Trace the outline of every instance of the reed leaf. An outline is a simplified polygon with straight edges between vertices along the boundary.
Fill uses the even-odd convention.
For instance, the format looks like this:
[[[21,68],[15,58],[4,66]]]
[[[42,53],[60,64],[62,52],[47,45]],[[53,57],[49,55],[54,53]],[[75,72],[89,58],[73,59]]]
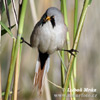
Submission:
[[[4,23],[0,21],[1,26],[5,29],[12,38],[14,38],[13,34],[10,30]],[[1,34],[3,34],[2,32]]]

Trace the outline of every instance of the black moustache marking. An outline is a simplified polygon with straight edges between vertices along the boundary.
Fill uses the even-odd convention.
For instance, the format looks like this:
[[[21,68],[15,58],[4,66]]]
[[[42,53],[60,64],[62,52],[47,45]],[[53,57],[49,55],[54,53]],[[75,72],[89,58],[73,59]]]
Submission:
[[[56,24],[55,25],[55,21],[54,16],[51,16],[51,20],[50,20],[53,28],[54,28]]]
[[[54,16],[51,16],[51,20],[50,21],[52,25],[53,28],[56,26]],[[42,26],[47,22],[44,17],[42,21]],[[47,15],[46,16],[47,18]]]
[[[42,27],[46,22],[46,20],[45,20],[47,16],[47,14],[45,14],[43,19],[42,20]]]

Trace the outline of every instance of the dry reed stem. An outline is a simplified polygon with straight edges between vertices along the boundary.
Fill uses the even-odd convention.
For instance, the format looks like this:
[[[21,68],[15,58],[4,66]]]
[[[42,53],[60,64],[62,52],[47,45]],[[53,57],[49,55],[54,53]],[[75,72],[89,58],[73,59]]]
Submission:
[[[17,58],[16,63],[15,71],[14,84],[14,98],[13,96],[14,99],[12,100],[17,100],[17,95],[18,85],[19,73],[19,66],[20,60],[19,62],[20,58],[19,60],[20,55],[19,54],[20,50],[20,46],[19,46]]]
[[[46,96],[46,100],[51,100],[51,98],[49,86],[47,78],[48,78],[46,74],[45,81],[45,90]]]
[[[0,65],[0,100],[2,100],[2,93],[1,82],[1,63]]]
[[[2,94],[1,81],[1,61],[0,63],[0,100],[2,100]],[[0,26],[0,49],[1,47],[1,24]],[[1,1],[0,3],[0,22],[1,20]],[[1,53],[1,48],[0,50],[0,55]],[[0,59],[1,59],[1,58],[0,57]]]

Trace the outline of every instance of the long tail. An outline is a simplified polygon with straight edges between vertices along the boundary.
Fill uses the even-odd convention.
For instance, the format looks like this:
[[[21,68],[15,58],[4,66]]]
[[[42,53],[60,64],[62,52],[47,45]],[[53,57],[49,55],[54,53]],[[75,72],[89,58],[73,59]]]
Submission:
[[[42,88],[44,80],[45,75],[48,71],[49,69],[49,65],[50,59],[48,54],[47,53],[43,53],[39,52],[39,56],[38,60],[36,64],[35,75],[34,80],[34,84],[33,82],[34,87],[38,86],[39,92],[42,92]]]

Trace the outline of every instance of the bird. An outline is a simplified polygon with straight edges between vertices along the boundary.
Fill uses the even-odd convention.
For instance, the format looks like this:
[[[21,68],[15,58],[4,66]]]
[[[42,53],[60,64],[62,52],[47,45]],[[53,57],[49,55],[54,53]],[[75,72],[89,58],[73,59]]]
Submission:
[[[37,23],[34,28],[30,37],[30,44],[23,39],[25,38],[21,38],[22,40],[22,42],[24,42],[29,45],[29,46],[33,48],[36,47],[38,48],[38,52],[39,54],[38,59],[36,63],[36,67],[35,72],[34,81],[33,83],[34,87],[38,86],[39,91],[42,91],[43,84],[44,80],[44,78],[46,74],[49,70],[49,67],[47,63],[48,63],[50,59],[50,55],[55,52],[55,51],[60,50],[62,49],[66,41],[66,36],[68,29],[64,21],[64,17],[60,10],[58,8],[54,7],[49,7],[51,8],[48,8],[41,18]],[[76,51],[72,49],[70,50],[63,50],[66,51],[70,52],[73,56],[73,54],[72,52]]]
[[[38,85],[38,88],[41,92],[42,90],[42,88],[44,80],[45,75],[48,71],[49,67],[48,69],[46,65],[47,58],[48,60],[50,55],[51,54],[58,50],[58,49],[62,49],[64,44],[66,40],[67,27],[66,26],[64,22],[64,18],[61,12],[61,11],[54,7],[49,7],[51,8],[48,8],[38,23],[36,24],[34,29],[31,35],[30,39],[30,43],[32,47],[37,47],[39,52],[39,56],[36,67],[34,81],[34,86]]]

